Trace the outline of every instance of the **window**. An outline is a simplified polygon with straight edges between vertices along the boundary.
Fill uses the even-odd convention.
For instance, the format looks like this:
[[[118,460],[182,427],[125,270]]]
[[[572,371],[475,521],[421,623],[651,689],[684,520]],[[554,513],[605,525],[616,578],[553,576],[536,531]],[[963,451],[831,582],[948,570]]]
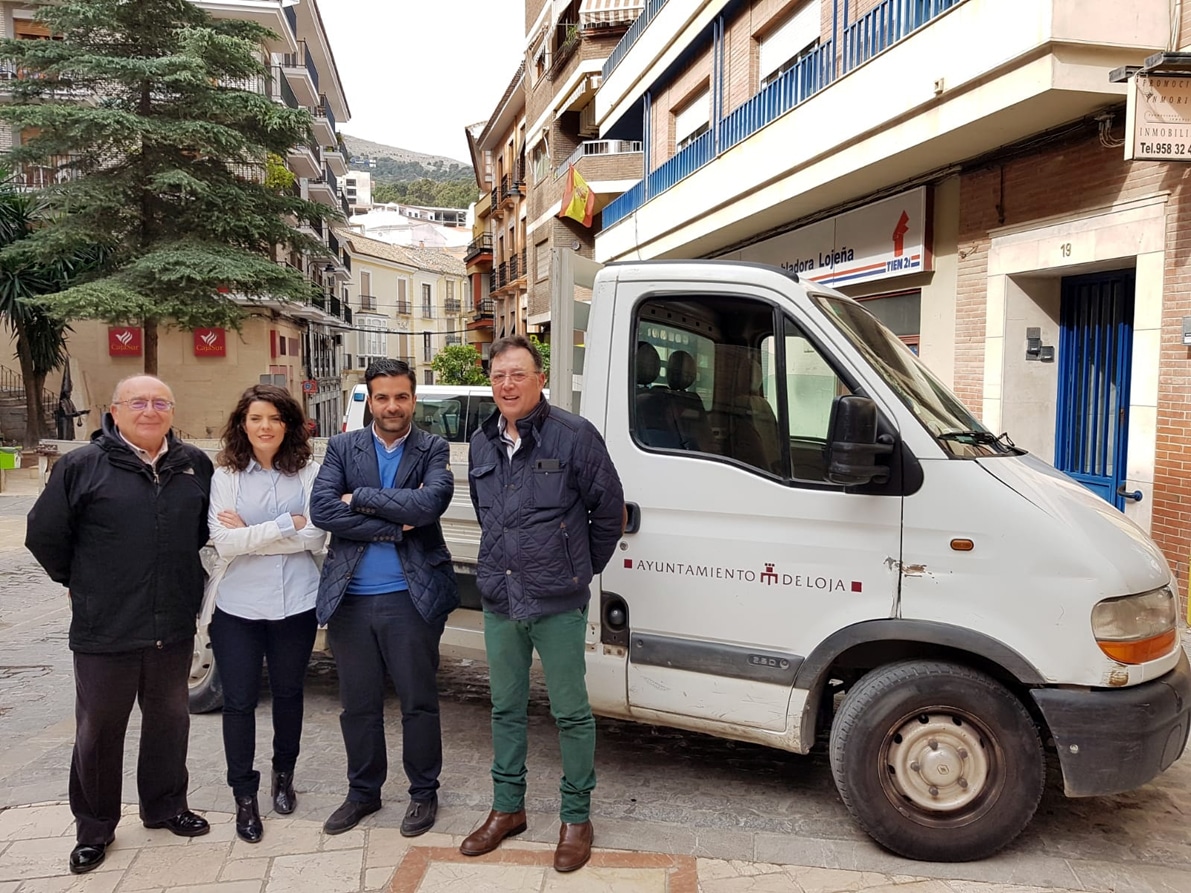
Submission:
[[[388,356],[387,343],[387,320],[381,317],[373,316],[361,316],[356,318],[356,324],[363,330],[358,333],[358,353],[360,365],[366,367],[370,361]]]
[[[396,312],[402,314],[409,314],[410,310],[407,289],[407,280],[403,278],[398,280],[398,303]]]
[[[535,185],[541,182],[548,176],[550,163],[548,141],[544,134],[541,139],[534,147],[531,154],[531,165]]]
[[[375,304],[369,300],[373,295],[371,272],[366,270],[360,270],[360,284],[361,306],[370,309],[375,309]]]
[[[535,244],[535,281],[540,282],[548,279],[550,268],[550,253],[548,241],[543,241]]]
[[[821,28],[821,0],[809,0],[772,30],[758,40],[760,83],[764,86],[781,76],[819,43]]]
[[[422,316],[425,318],[434,318],[433,308],[432,290],[430,284],[425,283],[421,285],[422,303]]]
[[[921,325],[921,291],[917,291],[859,299],[863,307],[884,324],[918,355]]]
[[[646,449],[704,454],[708,459],[736,463],[774,477],[816,483],[826,482],[824,453],[834,398],[851,392],[814,345],[791,320],[778,316],[776,336],[774,307],[758,300],[717,296],[693,298],[666,298],[647,301],[637,313],[636,383],[632,424],[634,440]]]
[[[445,281],[446,291],[446,301],[450,302],[455,299],[455,281],[450,279]]]
[[[679,110],[674,112],[674,129],[676,152],[680,151],[700,136],[709,130],[710,112],[710,91],[705,87],[702,91]]]
[[[433,370],[428,369],[424,370],[423,377],[423,384],[428,385],[434,385],[434,375]]]
[[[423,332],[423,358],[427,363],[433,359],[433,354],[432,333],[428,332]]]

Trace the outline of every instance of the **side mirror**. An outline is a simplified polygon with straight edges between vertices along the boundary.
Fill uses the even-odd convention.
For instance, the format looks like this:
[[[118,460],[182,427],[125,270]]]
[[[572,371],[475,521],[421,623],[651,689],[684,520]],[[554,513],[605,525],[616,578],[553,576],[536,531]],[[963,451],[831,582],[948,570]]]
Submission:
[[[837,397],[833,403],[828,431],[827,456],[827,479],[832,483],[850,485],[885,482],[889,475],[889,466],[879,463],[879,458],[889,456],[893,450],[893,443],[879,443],[877,439],[877,412],[875,403],[868,397],[855,395]]]

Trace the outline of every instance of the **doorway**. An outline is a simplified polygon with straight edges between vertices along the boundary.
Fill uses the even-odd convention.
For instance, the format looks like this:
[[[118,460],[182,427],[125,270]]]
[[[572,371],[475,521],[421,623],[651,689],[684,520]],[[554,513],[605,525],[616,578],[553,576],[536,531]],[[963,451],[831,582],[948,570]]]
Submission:
[[[1135,271],[1125,270],[1062,279],[1055,466],[1119,509],[1124,510],[1130,377],[1132,355]]]

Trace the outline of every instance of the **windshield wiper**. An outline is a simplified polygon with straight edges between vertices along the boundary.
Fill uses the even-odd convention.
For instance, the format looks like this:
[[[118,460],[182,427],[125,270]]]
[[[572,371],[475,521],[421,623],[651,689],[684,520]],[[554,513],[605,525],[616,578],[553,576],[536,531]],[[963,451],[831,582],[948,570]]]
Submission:
[[[999,436],[987,431],[965,430],[956,430],[942,433],[936,436],[939,441],[953,441],[977,445],[996,446],[1012,451],[1020,451],[1010,438],[1006,431]]]

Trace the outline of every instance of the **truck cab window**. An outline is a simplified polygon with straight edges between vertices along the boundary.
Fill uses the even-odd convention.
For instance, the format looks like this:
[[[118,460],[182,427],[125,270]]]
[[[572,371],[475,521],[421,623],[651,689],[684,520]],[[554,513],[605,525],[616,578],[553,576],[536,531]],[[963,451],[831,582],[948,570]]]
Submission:
[[[781,338],[775,337],[774,307],[760,300],[713,295],[647,300],[638,310],[634,356],[634,391],[631,404],[632,432],[636,442],[647,449],[701,454],[710,460],[730,461],[774,477],[819,483],[825,482],[824,450],[833,398],[849,392],[817,349],[792,322],[784,321]]]

